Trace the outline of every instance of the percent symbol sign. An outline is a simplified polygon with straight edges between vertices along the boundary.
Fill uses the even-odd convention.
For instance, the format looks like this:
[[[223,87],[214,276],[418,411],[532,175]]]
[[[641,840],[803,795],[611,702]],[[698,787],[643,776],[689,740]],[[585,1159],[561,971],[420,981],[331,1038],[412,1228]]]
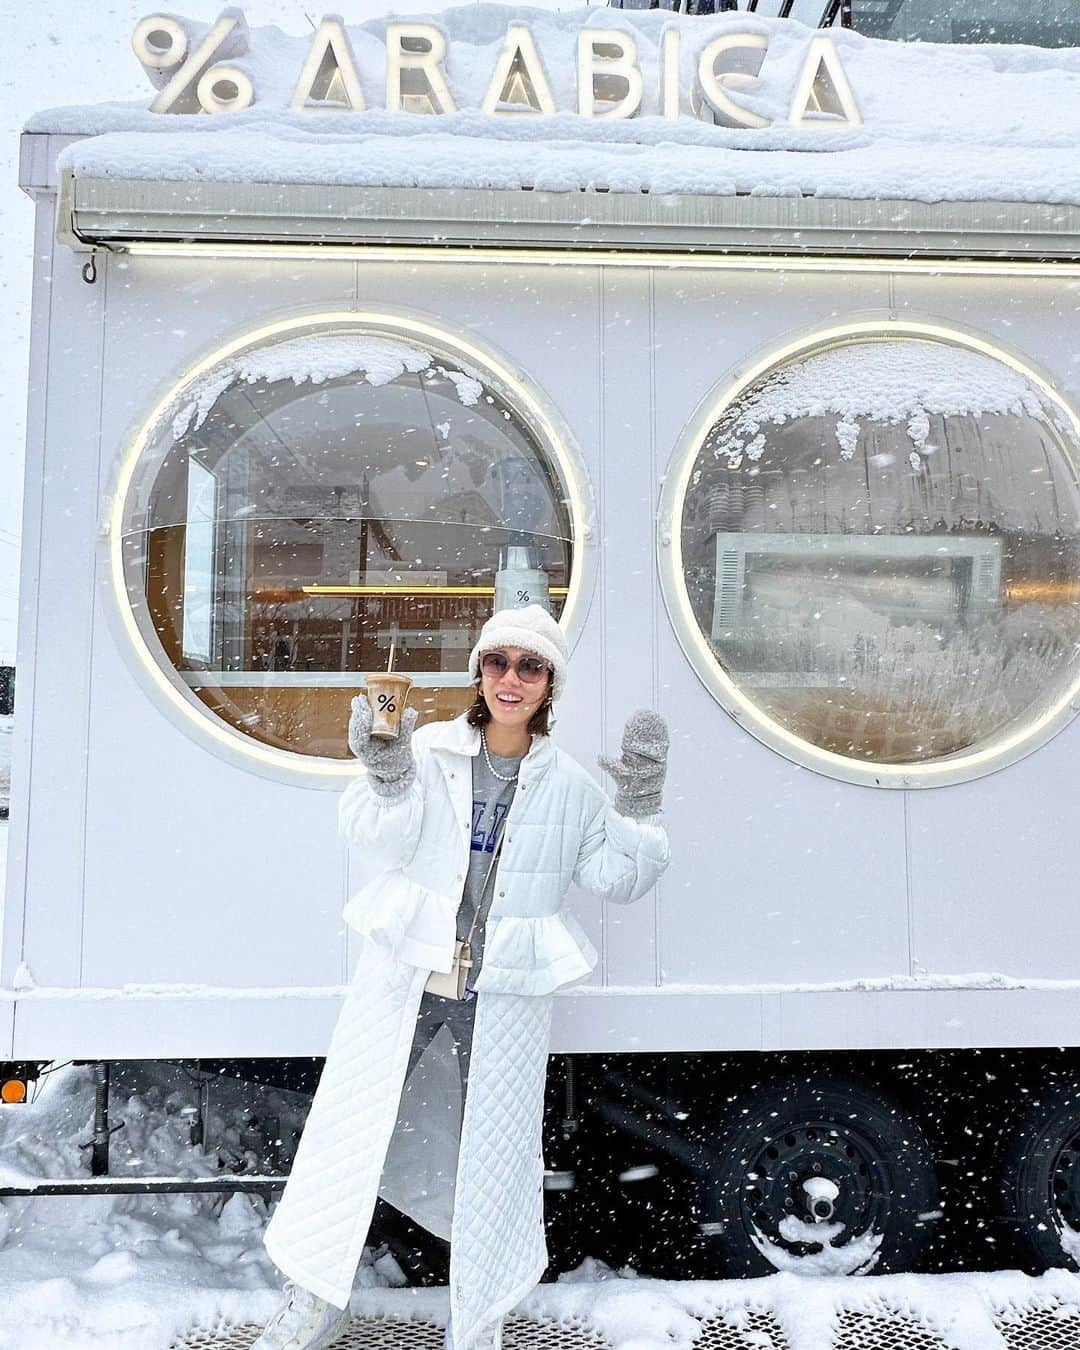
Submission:
[[[247,52],[247,29],[242,13],[236,10],[225,10],[194,51],[189,52],[189,38],[183,26],[174,18],[164,15],[151,16],[141,20],[132,34],[132,47],[140,63],[149,70],[175,70],[167,84],[161,89],[150,108],[152,112],[197,113],[218,113],[248,108],[254,100],[254,88],[248,75],[237,67],[214,62],[218,56],[235,57]]]

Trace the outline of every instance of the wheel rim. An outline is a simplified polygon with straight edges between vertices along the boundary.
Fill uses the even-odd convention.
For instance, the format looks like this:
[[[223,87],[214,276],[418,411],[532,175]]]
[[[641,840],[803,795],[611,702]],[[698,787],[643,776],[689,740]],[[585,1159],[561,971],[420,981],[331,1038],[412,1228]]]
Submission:
[[[807,1256],[830,1245],[841,1247],[869,1232],[882,1233],[889,1212],[890,1172],[870,1140],[828,1121],[808,1120],[790,1124],[762,1142],[752,1159],[739,1195],[741,1223],[750,1235],[756,1232],[794,1257]],[[781,1230],[789,1217],[820,1228],[821,1236],[795,1241]]]

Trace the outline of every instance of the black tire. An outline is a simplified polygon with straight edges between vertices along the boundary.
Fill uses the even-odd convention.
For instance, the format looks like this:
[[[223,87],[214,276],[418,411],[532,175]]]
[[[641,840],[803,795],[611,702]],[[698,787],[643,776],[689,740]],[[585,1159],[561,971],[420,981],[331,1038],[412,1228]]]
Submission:
[[[906,1110],[875,1087],[839,1074],[788,1074],[753,1085],[714,1116],[701,1143],[711,1155],[698,1184],[695,1218],[701,1235],[699,1251],[703,1274],[711,1278],[760,1276],[804,1259],[807,1273],[835,1256],[836,1273],[889,1273],[913,1270],[932,1236],[939,1213],[937,1179],[930,1150],[920,1127]],[[793,1226],[842,1223],[842,1230],[822,1229],[827,1241],[809,1241],[808,1229],[793,1238]],[[836,1190],[830,1199],[819,1192]]]
[[[1019,1266],[1036,1275],[1056,1266],[1076,1271],[1080,1266],[1062,1241],[1066,1228],[1080,1231],[1080,1078],[1072,1071],[1039,1087],[1011,1119],[999,1153],[997,1187],[1004,1233]],[[1071,1246],[1073,1251],[1080,1249],[1080,1233]]]

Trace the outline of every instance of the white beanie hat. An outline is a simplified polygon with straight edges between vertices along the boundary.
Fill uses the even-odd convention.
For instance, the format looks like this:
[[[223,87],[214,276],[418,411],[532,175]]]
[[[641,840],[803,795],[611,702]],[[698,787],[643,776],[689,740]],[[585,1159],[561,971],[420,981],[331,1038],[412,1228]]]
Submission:
[[[468,669],[472,679],[478,679],[480,672],[480,659],[485,652],[498,648],[517,647],[536,655],[550,663],[554,672],[551,689],[552,703],[559,698],[565,686],[568,656],[568,648],[565,636],[559,624],[542,605],[535,603],[526,606],[499,610],[486,621],[470,654]]]

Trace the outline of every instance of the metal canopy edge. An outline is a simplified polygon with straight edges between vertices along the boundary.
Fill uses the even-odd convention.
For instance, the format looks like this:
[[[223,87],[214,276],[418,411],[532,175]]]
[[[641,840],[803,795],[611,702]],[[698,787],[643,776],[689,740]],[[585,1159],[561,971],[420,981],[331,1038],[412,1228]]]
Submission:
[[[297,183],[275,184],[79,177],[68,170],[60,176],[56,227],[60,241],[80,251],[138,243],[375,245],[510,248],[723,253],[1071,260],[1080,258],[1080,206],[994,201],[921,202],[906,200],[741,195],[721,196],[606,192],[377,187]]]

